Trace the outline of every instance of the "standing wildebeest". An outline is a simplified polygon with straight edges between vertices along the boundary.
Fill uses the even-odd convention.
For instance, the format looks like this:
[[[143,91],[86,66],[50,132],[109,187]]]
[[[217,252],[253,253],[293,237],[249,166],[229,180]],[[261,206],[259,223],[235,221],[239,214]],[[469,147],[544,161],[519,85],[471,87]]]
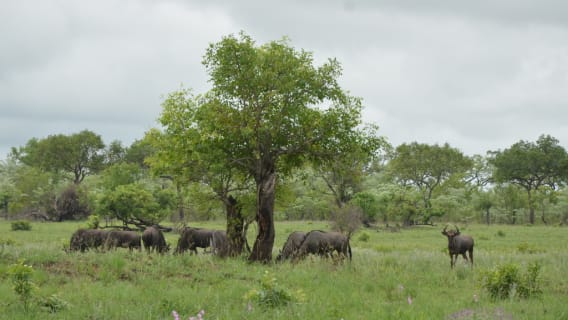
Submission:
[[[129,250],[136,249],[141,250],[141,235],[134,231],[112,230],[114,231],[109,231],[106,240],[105,246],[107,249],[120,247],[124,248],[128,248]]]
[[[212,235],[215,230],[197,228],[189,227],[185,227],[182,231],[178,240],[178,241],[175,253],[180,254],[188,250],[193,251],[193,253],[197,254],[197,246],[204,249],[210,246],[211,240]]]
[[[211,250],[212,254],[222,257],[227,257],[229,250],[229,242],[227,236],[226,231],[222,230],[213,230],[210,241]]]
[[[321,256],[331,256],[334,250],[341,256],[348,257],[350,261],[352,257],[351,249],[348,237],[338,232],[327,232],[316,230],[314,230],[307,233],[297,252],[294,256],[296,258],[302,258],[309,254],[317,254]]]
[[[144,231],[142,235],[142,240],[147,252],[155,251],[159,253],[164,253],[169,251],[169,246],[166,242],[164,236],[162,232],[157,225],[147,227]]]
[[[451,268],[453,268],[457,259],[460,253],[467,262],[468,259],[465,252],[469,252],[469,258],[471,263],[471,267],[473,267],[473,255],[474,241],[471,236],[461,235],[458,227],[456,225],[456,230],[452,230],[446,231],[447,224],[441,233],[448,238],[448,245],[449,253],[451,260]]]
[[[72,234],[70,241],[70,251],[75,251],[79,250],[83,252],[88,249],[94,248],[95,249],[102,247],[106,240],[107,234],[108,236],[108,231],[96,229],[79,229]]]
[[[288,259],[292,258],[296,254],[300,247],[306,236],[306,233],[301,231],[293,231],[288,237],[282,249],[278,255],[277,254],[276,261],[279,262]]]

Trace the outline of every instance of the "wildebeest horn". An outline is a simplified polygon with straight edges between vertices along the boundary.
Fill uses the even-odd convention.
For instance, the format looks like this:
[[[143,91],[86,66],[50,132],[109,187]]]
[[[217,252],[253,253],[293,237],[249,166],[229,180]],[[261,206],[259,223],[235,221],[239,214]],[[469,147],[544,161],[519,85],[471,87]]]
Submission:
[[[454,224],[455,228],[456,228],[456,232],[459,233],[460,233],[459,228],[458,229],[457,225]]]
[[[446,230],[448,225],[446,224],[443,230],[444,233]]]

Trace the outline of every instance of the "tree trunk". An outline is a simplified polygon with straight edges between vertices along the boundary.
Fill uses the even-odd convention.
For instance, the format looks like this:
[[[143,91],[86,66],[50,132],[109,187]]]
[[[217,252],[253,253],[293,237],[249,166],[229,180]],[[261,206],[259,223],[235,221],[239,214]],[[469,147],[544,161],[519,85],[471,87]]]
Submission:
[[[249,261],[257,261],[265,263],[270,262],[272,258],[272,251],[274,243],[275,234],[273,214],[274,208],[275,193],[276,175],[273,169],[267,173],[262,175],[257,181],[257,210],[256,219],[259,230],[251,253],[249,257]]]
[[[531,191],[532,190],[528,189],[528,195],[529,213],[529,222],[530,224],[534,224],[535,222],[535,211],[534,204],[533,204]]]
[[[228,255],[233,257],[241,254],[243,250],[244,241],[243,237],[243,233],[244,219],[242,215],[241,209],[238,205],[237,201],[233,196],[229,196],[225,203],[226,207],[227,223],[227,236],[229,244],[228,245]]]
[[[486,214],[485,216],[486,224],[489,225],[491,224],[490,209],[491,208],[486,208]]]

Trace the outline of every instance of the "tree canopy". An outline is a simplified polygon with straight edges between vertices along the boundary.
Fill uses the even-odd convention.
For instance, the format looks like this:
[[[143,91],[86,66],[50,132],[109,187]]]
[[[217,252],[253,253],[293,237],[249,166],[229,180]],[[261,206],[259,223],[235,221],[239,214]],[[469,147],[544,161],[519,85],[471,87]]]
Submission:
[[[497,151],[491,152],[492,156],[490,161],[495,168],[493,172],[493,177],[496,182],[506,182],[518,185],[525,189],[528,197],[529,212],[529,222],[533,225],[535,217],[533,193],[545,186],[555,189],[564,184],[568,176],[568,155],[565,149],[560,145],[558,140],[548,135],[541,135],[536,142],[531,142],[522,140],[514,144],[509,148],[502,151]]]
[[[26,146],[18,148],[12,148],[12,156],[27,165],[36,167],[42,170],[54,172],[62,172],[71,175],[72,183],[79,184],[87,175],[96,173],[103,169],[104,161],[104,157],[103,150],[105,146],[100,136],[88,130],[84,130],[78,133],[69,135],[58,134],[49,136],[43,139],[32,138],[27,142]]]

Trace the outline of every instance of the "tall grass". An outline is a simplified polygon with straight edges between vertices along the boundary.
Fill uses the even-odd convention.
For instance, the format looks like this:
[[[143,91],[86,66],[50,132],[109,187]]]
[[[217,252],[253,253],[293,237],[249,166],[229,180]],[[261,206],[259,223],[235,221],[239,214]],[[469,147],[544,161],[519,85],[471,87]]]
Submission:
[[[64,249],[71,235],[82,224],[76,223],[33,223],[30,232],[11,232],[9,222],[0,221],[0,241],[6,243],[0,257],[0,319],[173,319],[171,311],[176,310],[184,320],[204,309],[206,319],[493,319],[501,315],[506,319],[568,319],[566,304],[568,297],[568,233],[566,228],[534,226],[495,226],[471,225],[461,231],[475,237],[475,267],[471,269],[460,256],[455,270],[450,270],[450,259],[447,253],[447,241],[438,228],[425,227],[406,229],[396,232],[364,230],[368,237],[352,236],[353,261],[323,260],[315,256],[297,263],[268,264],[247,263],[246,257],[223,260],[201,252],[197,255],[156,255],[122,249],[106,252],[65,253]],[[542,267],[542,295],[538,298],[493,300],[481,286],[482,272],[504,263],[511,263],[524,267],[533,262],[539,262]],[[68,306],[52,314],[40,307],[23,309],[9,281],[8,268],[22,259],[34,268],[33,281],[38,287],[34,294],[39,298],[55,295]],[[245,298],[248,292],[260,287],[266,271],[276,278],[281,287],[293,294],[301,293],[304,299],[292,299],[289,303],[273,307],[262,306]],[[318,222],[277,222],[274,255],[280,249],[289,233],[295,230],[328,229],[327,223]],[[223,221],[198,224],[205,227],[224,228]],[[175,248],[178,234],[168,233],[165,238]],[[249,240],[253,244],[255,231],[251,230]]]

